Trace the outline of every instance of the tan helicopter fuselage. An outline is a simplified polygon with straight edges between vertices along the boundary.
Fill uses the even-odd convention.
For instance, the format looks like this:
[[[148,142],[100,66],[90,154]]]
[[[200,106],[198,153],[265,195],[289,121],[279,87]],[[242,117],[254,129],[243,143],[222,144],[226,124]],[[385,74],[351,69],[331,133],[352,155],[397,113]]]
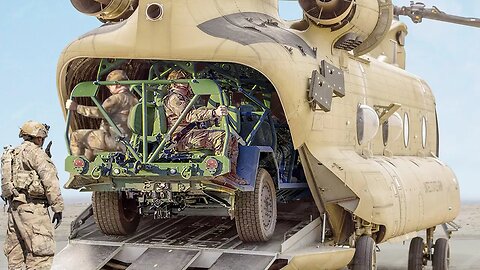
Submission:
[[[405,71],[405,51],[395,37],[399,29],[406,33],[405,25],[395,21],[382,40],[376,42],[370,53],[360,56],[331,46],[341,34],[349,31],[370,33],[375,30],[379,14],[376,0],[357,1],[357,13],[346,26],[335,31],[324,27],[317,27],[312,21],[304,20],[296,24],[279,19],[277,2],[273,0],[140,0],[136,11],[125,21],[100,27],[71,43],[64,51],[59,61],[57,77],[60,102],[64,103],[74,85],[67,83],[74,75],[69,69],[73,61],[84,58],[146,59],[237,63],[256,69],[269,79],[279,96],[290,130],[295,147],[299,152],[310,190],[320,211],[327,211],[331,228],[337,241],[347,238],[353,233],[354,223],[359,221],[377,233],[378,242],[451,221],[458,215],[460,204],[458,183],[452,171],[438,159],[438,129],[434,95],[424,80]],[[275,27],[302,39],[310,47],[299,49],[276,39],[240,44],[234,37],[220,37],[209,34],[198,26],[208,21],[232,14],[245,17],[245,24],[254,23],[264,15],[274,19],[278,24],[258,27]],[[319,70],[322,59],[344,72],[345,96],[333,96],[330,112],[316,106],[312,107],[308,92],[313,70]],[[396,112],[403,122],[401,134],[398,138],[384,138],[381,122],[374,138],[359,141],[357,120],[361,105],[374,109],[382,121],[382,115]],[[164,8],[161,18],[154,20],[149,19],[146,10],[150,3],[158,3]],[[362,27],[356,27],[355,22],[366,22]],[[241,31],[258,31],[245,26]]]

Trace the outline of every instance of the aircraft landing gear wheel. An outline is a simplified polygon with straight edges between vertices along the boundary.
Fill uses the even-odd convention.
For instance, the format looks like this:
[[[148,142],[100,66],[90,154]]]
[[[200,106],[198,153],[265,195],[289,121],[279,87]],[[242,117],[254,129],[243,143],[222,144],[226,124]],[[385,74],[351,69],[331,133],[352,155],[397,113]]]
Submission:
[[[94,191],[92,197],[92,203],[93,213],[96,223],[104,234],[111,235],[127,235],[133,233],[137,229],[140,219],[137,208],[137,204],[135,199],[127,199],[124,193],[120,192],[104,192]]]
[[[261,242],[269,240],[273,234],[275,229],[277,216],[276,189],[270,174],[264,168],[259,168],[256,179],[255,187],[254,191],[250,191],[238,192],[235,197],[235,203],[234,214],[237,231],[240,239],[244,242]]]
[[[369,270],[376,269],[376,257],[375,242],[370,236],[364,235],[357,240],[355,247],[355,253],[351,265],[351,269],[356,270]]]
[[[449,247],[448,240],[444,238],[440,238],[438,239],[437,239],[434,245],[433,260],[432,262],[433,270],[445,270],[449,268],[450,258],[450,251]]]
[[[419,270],[424,269],[424,266],[426,262],[425,260],[424,253],[425,244],[424,243],[423,238],[419,237],[416,237],[411,240],[409,249],[408,264],[408,270]]]

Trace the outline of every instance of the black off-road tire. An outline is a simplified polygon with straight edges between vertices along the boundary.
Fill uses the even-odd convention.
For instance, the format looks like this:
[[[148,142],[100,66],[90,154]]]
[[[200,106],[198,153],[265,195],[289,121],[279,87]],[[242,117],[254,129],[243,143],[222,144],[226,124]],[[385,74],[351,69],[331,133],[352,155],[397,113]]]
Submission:
[[[364,235],[357,240],[355,247],[355,253],[351,263],[351,269],[356,270],[369,270],[376,269],[376,257],[375,242],[370,236]]]
[[[433,260],[432,262],[433,270],[445,270],[449,269],[450,257],[450,252],[448,240],[444,238],[441,238],[437,239],[434,245]]]
[[[422,237],[416,237],[411,240],[409,249],[408,264],[408,270],[419,270],[424,269],[424,249],[425,245]]]
[[[101,192],[97,191],[92,193],[92,202],[93,214],[97,225],[104,234],[111,235],[128,235],[132,233],[137,229],[140,219],[137,209],[137,204],[135,199],[127,199],[123,192]]]
[[[234,212],[236,226],[239,237],[243,242],[259,242],[268,241],[274,233],[277,217],[276,189],[271,176],[265,169],[259,167],[256,179],[255,187],[254,191],[239,192],[236,194]]]

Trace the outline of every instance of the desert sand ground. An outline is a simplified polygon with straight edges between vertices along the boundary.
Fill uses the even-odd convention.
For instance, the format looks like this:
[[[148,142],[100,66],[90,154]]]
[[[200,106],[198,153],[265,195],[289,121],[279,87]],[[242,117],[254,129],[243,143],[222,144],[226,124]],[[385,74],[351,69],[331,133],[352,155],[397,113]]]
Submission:
[[[480,242],[480,202],[476,203],[463,203],[459,217],[454,221],[463,227],[459,231],[454,233],[450,241],[451,255],[451,265],[450,269],[480,269],[480,254],[479,250]],[[390,269],[394,270],[407,269],[409,239],[408,241],[397,243],[387,243],[379,245],[380,251],[377,255],[377,264],[379,270],[383,270]],[[63,249],[67,244],[71,221],[87,207],[89,203],[71,203],[66,205],[64,213],[64,218],[60,227],[56,230],[57,252]],[[2,251],[6,228],[6,222],[7,214],[0,209],[0,241],[2,244]],[[0,254],[0,269],[7,269],[6,257]],[[439,227],[436,232],[438,236],[443,237],[443,230]],[[418,235],[424,237],[424,232],[420,232]],[[431,265],[426,268],[431,270]]]

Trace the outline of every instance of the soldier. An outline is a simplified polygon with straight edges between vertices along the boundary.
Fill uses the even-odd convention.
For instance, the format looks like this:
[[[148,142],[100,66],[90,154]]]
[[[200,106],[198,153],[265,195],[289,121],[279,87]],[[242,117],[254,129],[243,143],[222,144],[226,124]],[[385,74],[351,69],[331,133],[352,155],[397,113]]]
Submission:
[[[8,269],[23,269],[24,265],[28,269],[50,269],[52,263],[55,250],[54,230],[52,223],[56,222],[56,229],[61,222],[64,204],[59,185],[59,181],[56,168],[49,157],[41,148],[48,133],[49,126],[33,121],[28,121],[20,129],[19,137],[23,138],[24,142],[18,147],[6,150],[2,157],[2,197],[8,200],[9,204],[8,212],[7,235],[4,247],[4,252],[8,260]],[[54,213],[51,224],[49,217],[48,205]]]
[[[222,105],[214,109],[209,109],[205,107],[196,108],[189,111],[184,119],[172,135],[176,144],[176,150],[181,151],[187,151],[195,149],[210,149],[214,151],[216,155],[221,155],[223,148],[223,144],[225,136],[225,131],[203,129],[197,127],[196,123],[210,121],[228,115],[228,111],[226,106]],[[188,84],[172,83],[170,87],[169,91],[164,100],[168,128],[172,127],[185,109],[193,96],[190,86]],[[231,173],[225,176],[227,179],[239,184],[246,184],[246,181],[237,176],[236,172],[236,168],[238,153],[238,143],[233,136],[230,140],[229,151],[229,157],[231,161]],[[167,80],[174,80],[185,79],[189,77],[187,73],[182,70],[174,70],[168,76]],[[217,178],[213,181],[226,185],[223,178]]]
[[[125,146],[119,142],[116,141],[113,129],[104,118],[103,119],[98,130],[88,129],[77,130],[72,132],[70,144],[72,155],[84,155],[91,161],[96,151],[116,151],[125,152]],[[102,106],[125,137],[128,138],[131,136],[131,130],[128,128],[127,121],[130,110],[134,105],[138,103],[138,99],[130,92],[126,85],[107,85],[112,95],[103,102]],[[94,118],[102,118],[104,117],[96,106],[87,106],[79,105],[70,99],[66,101],[66,109],[75,111],[84,116]],[[126,73],[122,70],[114,70],[107,75],[106,81],[115,81],[128,80]]]

